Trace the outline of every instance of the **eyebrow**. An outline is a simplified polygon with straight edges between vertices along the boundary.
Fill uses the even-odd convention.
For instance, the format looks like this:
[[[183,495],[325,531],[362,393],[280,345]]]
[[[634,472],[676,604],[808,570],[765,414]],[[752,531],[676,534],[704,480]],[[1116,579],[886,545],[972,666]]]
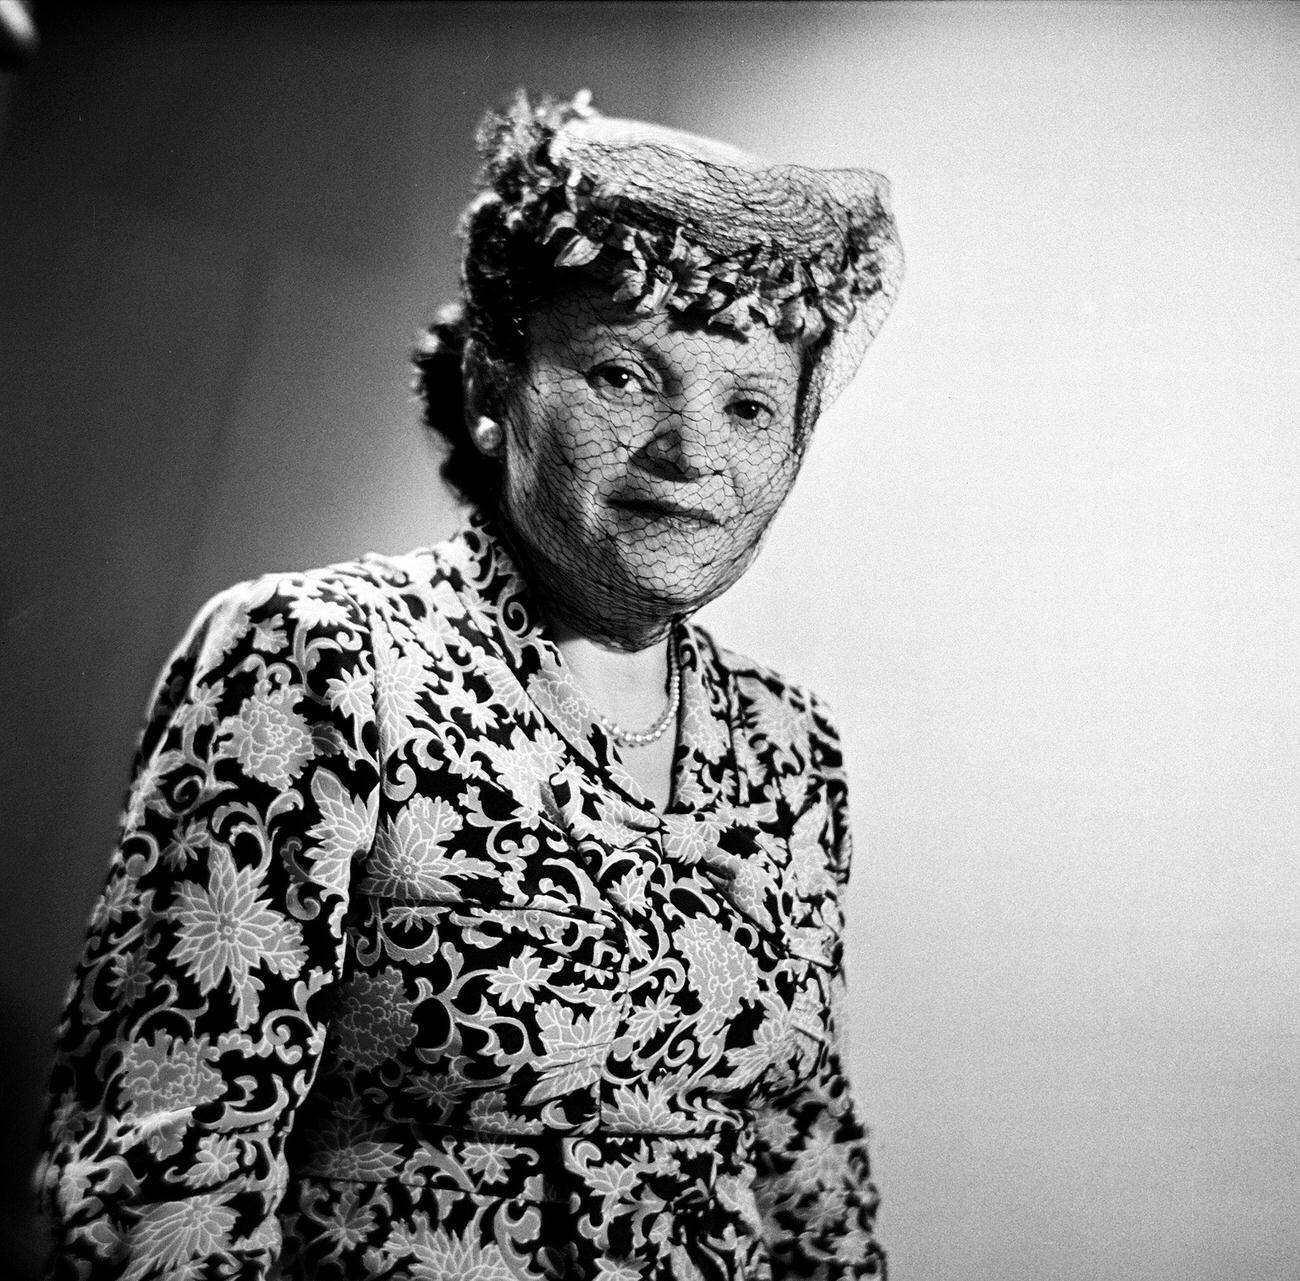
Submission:
[[[727,371],[739,380],[769,384],[774,387],[783,387],[789,380],[778,373],[765,369],[748,369],[743,368],[733,368]]]
[[[617,336],[612,334],[607,338],[582,340],[585,347],[584,358],[596,358],[604,344],[608,342],[612,350],[618,353],[636,356],[652,369],[659,378],[667,380],[673,372],[667,359],[652,339]]]
[[[730,377],[743,382],[765,384],[775,389],[783,388],[788,380],[779,373],[768,368],[748,368],[742,365],[725,366],[720,372],[721,377]],[[666,360],[663,354],[651,339],[636,338],[627,342],[625,349],[635,352],[656,368],[661,377],[669,372]]]
[[[643,360],[661,377],[668,377],[671,372],[668,360],[652,338],[633,338],[611,334],[606,337],[580,340],[580,345],[589,349],[583,354],[588,358],[596,354],[596,348],[608,342],[618,351],[636,355]],[[720,378],[732,378],[739,382],[764,385],[774,390],[782,390],[790,380],[779,372],[766,368],[755,368],[736,365],[720,369]]]

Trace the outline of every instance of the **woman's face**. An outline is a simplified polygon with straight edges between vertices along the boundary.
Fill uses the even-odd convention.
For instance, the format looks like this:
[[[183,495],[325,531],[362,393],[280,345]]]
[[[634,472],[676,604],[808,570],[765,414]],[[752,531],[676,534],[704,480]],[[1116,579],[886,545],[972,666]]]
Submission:
[[[688,327],[666,313],[638,316],[586,285],[565,294],[532,313],[527,330],[527,360],[505,395],[506,438],[502,505],[559,617],[591,635],[608,635],[631,643],[662,631],[666,619],[697,608],[735,583],[754,556],[763,533],[793,484],[801,456],[795,435],[800,353],[760,325],[745,339],[728,331]]]

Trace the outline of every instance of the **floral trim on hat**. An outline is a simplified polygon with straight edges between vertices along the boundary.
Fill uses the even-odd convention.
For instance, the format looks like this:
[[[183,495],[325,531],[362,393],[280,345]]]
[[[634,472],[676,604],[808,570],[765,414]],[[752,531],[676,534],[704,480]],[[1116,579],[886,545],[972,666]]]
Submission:
[[[772,328],[781,339],[809,346],[852,323],[862,301],[882,292],[882,257],[892,240],[892,222],[879,200],[870,211],[850,211],[848,225],[837,238],[798,254],[775,239],[755,243],[742,253],[711,252],[690,229],[647,206],[635,193],[623,194],[607,176],[590,175],[557,154],[553,144],[566,123],[595,115],[586,90],[565,104],[546,99],[534,107],[521,92],[509,112],[489,114],[479,134],[484,184],[503,205],[507,231],[527,236],[553,251],[556,268],[582,268],[613,286],[613,297],[643,315],[671,308],[746,335],[757,322]]]

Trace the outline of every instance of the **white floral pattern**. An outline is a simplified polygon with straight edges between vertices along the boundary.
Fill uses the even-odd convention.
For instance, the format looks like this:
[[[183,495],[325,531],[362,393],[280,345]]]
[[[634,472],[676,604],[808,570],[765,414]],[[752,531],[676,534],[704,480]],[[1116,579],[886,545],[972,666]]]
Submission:
[[[263,579],[222,594],[205,610],[164,674],[143,738],[121,838],[61,1028],[43,1183],[56,1230],[58,1278],[289,1278],[457,1281],[772,1281],[883,1276],[864,1135],[853,1111],[839,1053],[841,895],[848,873],[845,792],[836,734],[815,698],[717,647],[698,627],[675,629],[684,699],[671,807],[660,815],[631,780],[530,606],[522,583],[487,523],[479,521],[434,551]]]

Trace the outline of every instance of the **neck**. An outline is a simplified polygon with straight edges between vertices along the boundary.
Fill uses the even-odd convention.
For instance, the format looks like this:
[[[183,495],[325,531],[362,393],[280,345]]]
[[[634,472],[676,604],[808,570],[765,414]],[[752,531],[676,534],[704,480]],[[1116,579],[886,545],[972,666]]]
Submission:
[[[669,635],[674,621],[673,615],[630,603],[621,598],[615,600],[593,587],[587,588],[591,599],[585,599],[582,590],[550,588],[544,574],[529,574],[532,591],[555,634],[563,633],[583,638],[603,650],[631,655],[662,646]]]
[[[578,632],[562,619],[552,619],[551,630],[562,656],[595,709],[623,729],[638,731],[651,725],[664,711],[669,681],[668,638],[664,635],[645,647],[633,650],[611,645]]]

